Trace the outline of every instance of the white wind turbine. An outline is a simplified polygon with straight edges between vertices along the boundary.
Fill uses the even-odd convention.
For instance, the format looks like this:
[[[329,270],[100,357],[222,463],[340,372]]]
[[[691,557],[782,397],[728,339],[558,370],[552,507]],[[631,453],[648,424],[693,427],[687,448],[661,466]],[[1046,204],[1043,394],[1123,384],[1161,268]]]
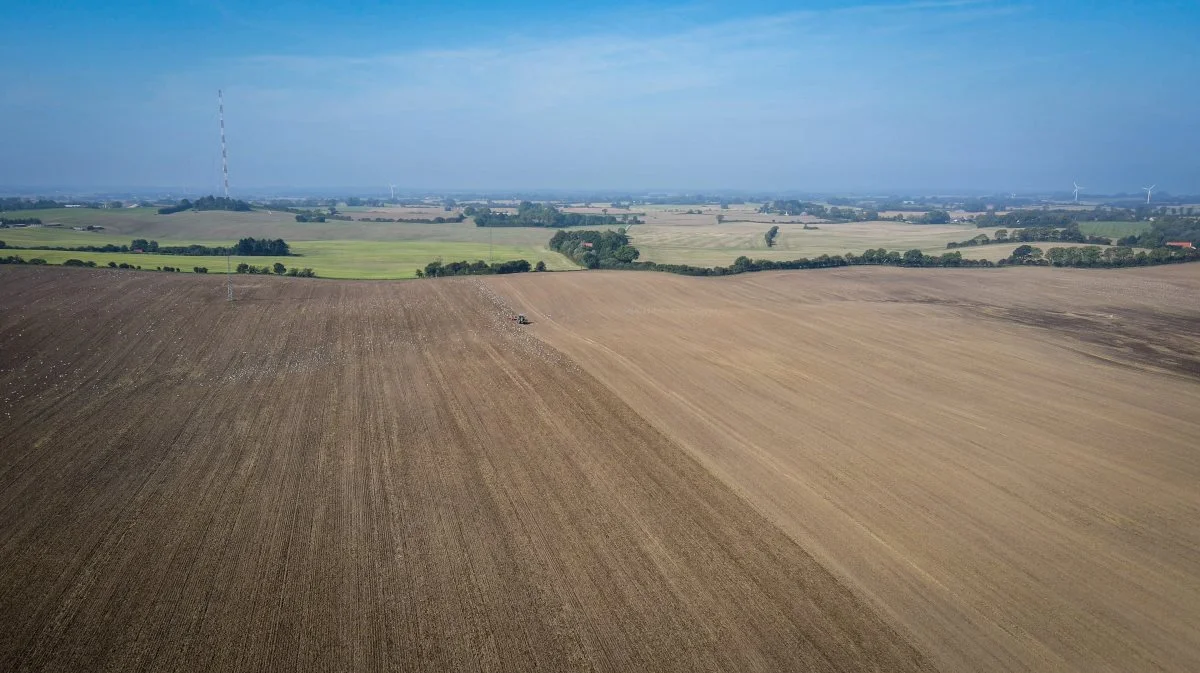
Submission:
[[[395,185],[389,185],[391,196],[391,201],[395,201]]]
[[[1077,204],[1079,200],[1079,191],[1083,188],[1073,181],[1074,189],[1074,199]]]
[[[1146,203],[1149,204],[1151,200],[1151,195],[1152,191],[1156,186],[1156,184],[1149,187],[1143,187],[1142,189],[1147,192],[1147,196]]]

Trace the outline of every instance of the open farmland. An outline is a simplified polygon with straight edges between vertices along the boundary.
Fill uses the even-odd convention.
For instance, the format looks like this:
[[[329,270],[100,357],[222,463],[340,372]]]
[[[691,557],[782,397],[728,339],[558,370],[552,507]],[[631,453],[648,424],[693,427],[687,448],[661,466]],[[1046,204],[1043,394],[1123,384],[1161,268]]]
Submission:
[[[38,246],[128,245],[133,238],[155,239],[166,245],[196,244],[224,246],[244,237],[284,238],[301,257],[276,258],[259,257],[234,260],[259,265],[281,262],[287,266],[314,268],[322,278],[391,279],[414,277],[415,270],[441,257],[444,261],[471,260],[500,261],[526,258],[532,265],[543,260],[550,270],[573,270],[579,267],[546,246],[552,232],[542,228],[480,229],[471,222],[430,224],[329,221],[322,223],[298,223],[290,213],[204,211],[159,215],[152,209],[58,209],[5,213],[5,217],[38,217],[46,223],[64,225],[0,229],[0,239],[9,245],[33,249],[14,252],[26,258],[40,257],[54,264],[73,258],[105,265],[110,261],[148,267],[173,266],[190,271],[193,266],[206,266],[213,272],[225,272],[225,257],[203,257],[58,251],[43,250]],[[449,214],[439,209],[393,208],[353,214],[357,217],[430,218]],[[69,227],[91,224],[106,227],[100,232],[77,231]]]
[[[1048,269],[981,271],[870,269],[756,274],[715,280],[614,272],[487,280],[534,320],[537,335],[571,357],[838,575],[854,592],[905,632],[940,669],[948,671],[1199,671],[1200,665],[1200,401],[1200,265],[1095,273]]]
[[[456,261],[527,259],[532,265],[544,260],[548,269],[557,271],[574,270],[579,268],[560,254],[544,249],[515,246],[490,246],[486,243],[323,241],[302,241],[290,245],[296,256],[270,256],[232,257],[232,265],[243,262],[258,266],[269,266],[277,262],[289,267],[312,267],[322,278],[365,279],[394,279],[415,277],[416,270],[435,260]],[[96,262],[98,266],[106,266],[109,262],[130,264],[148,269],[164,266],[178,267],[189,273],[196,266],[208,267],[210,273],[225,273],[227,265],[225,256],[192,256],[137,253],[104,253],[46,250],[19,250],[12,252],[27,258],[41,257],[51,264],[60,264],[69,258]],[[229,245],[232,241],[223,241],[212,245]]]
[[[0,670],[694,670],[1191,671],[1200,667],[1200,419],[1199,264],[1119,271],[846,269],[691,278],[652,273],[590,272],[380,283],[239,277],[239,301],[225,303],[223,278],[48,268],[0,268],[0,616]],[[519,310],[534,321],[520,328],[506,318]]]
[[[773,225],[768,218],[766,222],[725,222],[717,225],[714,215],[692,216],[697,221],[690,223],[671,223],[635,225],[628,229],[633,243],[642,252],[640,260],[701,266],[728,265],[739,256],[761,259],[784,260],[852,252],[859,255],[866,249],[884,248],[901,251],[917,248],[928,254],[943,254],[948,242],[965,240],[984,232],[973,225],[918,225],[888,222],[844,223],[825,223],[810,225],[818,228],[805,230],[803,223],[788,223],[789,218],[776,216],[779,233],[774,247],[768,248],[763,235]],[[961,249],[965,256],[970,256],[968,249]]]
[[[509,320],[503,302],[475,280],[349,284],[256,277],[239,281],[240,301],[227,305],[221,278],[59,269],[0,268],[0,568],[0,670],[782,670],[903,671],[929,669],[924,657],[794,542],[592,377]]]

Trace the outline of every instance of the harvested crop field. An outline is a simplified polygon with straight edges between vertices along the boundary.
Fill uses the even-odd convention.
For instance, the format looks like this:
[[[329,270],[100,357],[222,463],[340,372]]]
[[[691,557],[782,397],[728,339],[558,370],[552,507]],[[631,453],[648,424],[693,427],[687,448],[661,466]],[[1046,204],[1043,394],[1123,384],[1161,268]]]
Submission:
[[[389,283],[239,278],[239,302],[225,303],[223,278],[45,268],[0,268],[0,670],[1118,670],[1195,670],[1200,664],[1200,351],[1200,265],[1127,271],[854,269],[701,279],[646,273],[573,273]],[[535,323],[521,328],[506,318],[519,310]]]

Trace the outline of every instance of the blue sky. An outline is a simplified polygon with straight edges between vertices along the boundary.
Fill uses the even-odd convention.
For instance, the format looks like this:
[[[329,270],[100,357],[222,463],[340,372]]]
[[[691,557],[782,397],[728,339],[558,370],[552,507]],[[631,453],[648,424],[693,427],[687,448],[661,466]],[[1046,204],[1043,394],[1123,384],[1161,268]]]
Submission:
[[[629,4],[578,2],[455,3],[447,6],[379,2],[329,3],[78,1],[50,3],[8,0],[0,7],[6,37],[0,43],[0,186],[173,186],[212,191],[220,183],[215,91],[225,89],[232,188],[401,185],[410,188],[629,188],[809,190],[1023,190],[1069,188],[1072,179],[1095,191],[1132,191],[1155,181],[1161,190],[1200,194],[1200,2],[1009,2],[975,1]]]

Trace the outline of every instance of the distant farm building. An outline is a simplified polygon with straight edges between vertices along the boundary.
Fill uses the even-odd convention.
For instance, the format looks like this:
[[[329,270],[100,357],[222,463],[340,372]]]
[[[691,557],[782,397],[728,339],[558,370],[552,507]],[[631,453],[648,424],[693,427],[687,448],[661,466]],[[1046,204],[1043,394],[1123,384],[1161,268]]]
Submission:
[[[1175,247],[1189,249],[1195,249],[1195,245],[1189,241],[1180,241],[1176,242],[1169,242],[1165,243],[1166,246],[1171,247]]]

